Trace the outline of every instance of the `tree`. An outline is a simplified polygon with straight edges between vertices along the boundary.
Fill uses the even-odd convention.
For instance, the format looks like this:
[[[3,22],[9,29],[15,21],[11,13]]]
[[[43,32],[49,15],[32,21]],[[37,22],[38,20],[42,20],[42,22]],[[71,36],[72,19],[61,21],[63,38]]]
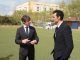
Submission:
[[[24,11],[15,11],[15,13],[11,16],[17,21],[15,22],[19,22],[20,24],[21,18],[24,14],[25,16],[25,14],[30,16],[31,18],[32,23],[33,22],[42,21],[48,21],[50,17],[50,13],[49,15],[50,11],[37,12],[33,12],[29,11],[30,12]]]
[[[72,3],[68,5],[68,9],[69,9],[70,16],[80,17],[80,7],[79,9],[80,5],[80,0],[73,0],[71,1]]]

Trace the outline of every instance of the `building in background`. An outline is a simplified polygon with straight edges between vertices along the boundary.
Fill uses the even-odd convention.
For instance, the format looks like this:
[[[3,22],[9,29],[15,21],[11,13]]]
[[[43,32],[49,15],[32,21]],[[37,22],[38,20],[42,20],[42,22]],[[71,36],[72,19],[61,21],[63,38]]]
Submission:
[[[30,12],[28,11],[36,12],[49,11],[53,10],[60,9],[59,6],[60,5],[48,3],[43,3],[32,1],[28,1],[30,2],[27,2],[17,6],[16,9],[16,10],[21,11],[26,10],[24,11]]]
[[[65,18],[64,21],[70,26],[71,26],[72,29],[79,29],[80,27],[80,18],[74,17],[68,17],[70,18]]]

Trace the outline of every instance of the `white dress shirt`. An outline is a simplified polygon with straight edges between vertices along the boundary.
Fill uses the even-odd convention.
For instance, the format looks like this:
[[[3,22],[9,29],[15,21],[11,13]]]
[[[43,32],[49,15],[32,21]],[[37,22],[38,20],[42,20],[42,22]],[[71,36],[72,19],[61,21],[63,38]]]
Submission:
[[[55,26],[59,28],[63,22],[62,20],[58,25]],[[55,33],[55,38],[56,36],[56,31]],[[55,29],[56,29],[56,28],[55,27]]]
[[[26,25],[23,25],[25,31],[26,33]],[[28,35],[30,31],[29,26],[28,25]]]
[[[56,27],[58,27],[59,28],[63,22],[62,20]]]

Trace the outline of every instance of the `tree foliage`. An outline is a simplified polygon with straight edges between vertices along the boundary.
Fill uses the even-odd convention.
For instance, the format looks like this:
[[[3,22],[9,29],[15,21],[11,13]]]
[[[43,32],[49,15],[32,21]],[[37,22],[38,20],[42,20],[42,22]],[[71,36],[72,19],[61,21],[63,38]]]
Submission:
[[[80,0],[73,0],[70,2],[72,3],[68,5],[69,13],[70,13],[69,16],[71,16],[80,17]]]
[[[21,11],[15,11],[13,15],[11,16],[0,16],[0,24],[13,24],[11,25],[21,24],[21,17],[26,14],[27,16],[28,14],[31,18],[31,21],[34,22],[39,22],[50,21],[51,13],[51,11],[47,11],[39,12],[33,12]]]

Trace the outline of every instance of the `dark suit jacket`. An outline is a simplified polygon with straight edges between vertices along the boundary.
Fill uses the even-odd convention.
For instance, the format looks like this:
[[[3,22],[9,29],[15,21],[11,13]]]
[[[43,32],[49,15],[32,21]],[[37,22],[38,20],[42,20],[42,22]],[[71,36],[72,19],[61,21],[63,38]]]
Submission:
[[[71,53],[73,48],[73,44],[72,33],[71,29],[67,24],[63,22],[54,35],[54,57],[56,58],[60,57],[65,58],[63,59],[69,58],[69,57]]]
[[[16,44],[19,44],[21,48],[22,47],[26,47],[30,45],[29,43],[27,44],[23,44],[22,41],[23,39],[27,39],[27,38],[32,41],[32,40],[36,40],[38,44],[39,39],[36,32],[35,28],[31,26],[29,26],[29,31],[30,29],[29,35],[26,34],[23,26],[19,28],[18,28],[16,33],[16,37],[15,40]]]

